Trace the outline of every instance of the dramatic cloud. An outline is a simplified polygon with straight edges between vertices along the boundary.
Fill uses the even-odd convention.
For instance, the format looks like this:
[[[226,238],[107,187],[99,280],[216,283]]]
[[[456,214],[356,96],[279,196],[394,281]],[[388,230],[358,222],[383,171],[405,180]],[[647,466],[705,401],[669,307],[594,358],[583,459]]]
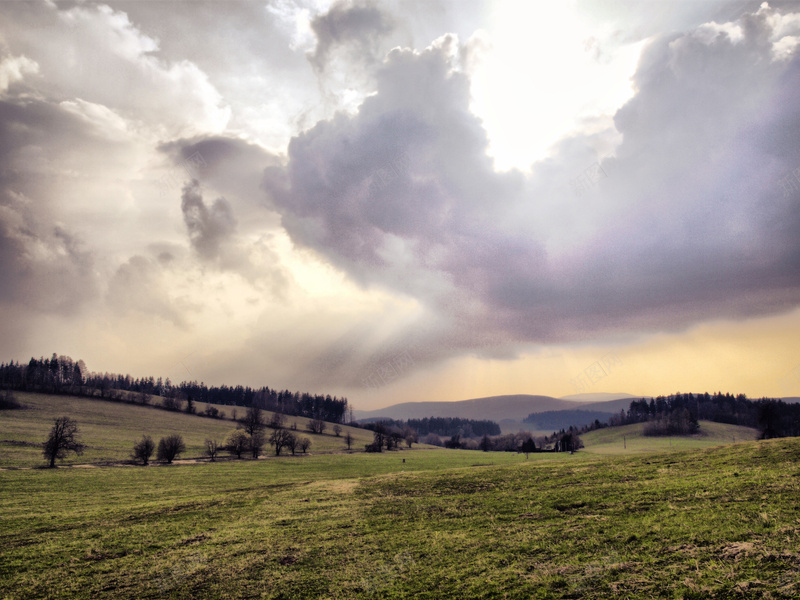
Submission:
[[[722,370],[714,358],[735,342],[742,345],[720,364],[739,374],[733,356],[771,370],[763,390],[747,379],[748,391],[769,394],[800,359],[790,350],[800,311],[800,104],[800,14],[793,3],[767,4],[723,0],[666,7],[590,0],[557,4],[407,0],[276,0],[265,3],[9,2],[0,15],[0,310],[0,345],[6,359],[58,352],[84,358],[92,368],[347,394],[357,403],[519,392],[569,394],[571,377],[614,347],[626,354],[627,377],[606,391],[665,392],[662,360],[703,385]],[[712,350],[689,356],[676,350],[689,343]]]
[[[180,327],[186,327],[186,321],[180,311],[169,296],[168,290],[167,275],[156,261],[140,256],[135,256],[119,267],[110,281],[108,289],[108,302],[118,313],[125,314],[131,311],[137,311],[148,317],[157,317]],[[161,260],[168,261],[168,257],[163,256]]]
[[[82,303],[94,294],[98,284],[95,273],[93,253],[74,231],[56,219],[57,200],[46,179],[48,174],[57,178],[57,173],[50,173],[51,160],[63,151],[65,138],[80,139],[81,125],[73,116],[55,107],[33,100],[19,103],[0,101],[0,234],[0,302],[5,305],[21,304],[44,311],[74,313]]]
[[[551,158],[533,166],[531,174],[495,171],[487,155],[486,133],[469,110],[469,80],[459,67],[459,45],[454,37],[443,37],[424,51],[392,50],[379,72],[377,92],[362,103],[357,114],[324,121],[291,141],[287,169],[268,168],[264,185],[294,240],[322,252],[363,284],[377,284],[412,296],[453,325],[455,337],[490,332],[515,342],[573,341],[603,333],[672,330],[709,318],[750,316],[790,310],[800,301],[798,197],[784,194],[778,182],[800,164],[791,136],[800,130],[797,104],[787,100],[797,88],[800,59],[788,36],[798,32],[796,20],[765,8],[709,35],[709,27],[651,40],[635,76],[636,95],[616,114],[610,137],[621,136],[621,142],[598,163],[592,152],[596,139],[577,135],[559,144]]]
[[[9,56],[4,58],[0,62],[0,92],[6,92],[11,84],[22,80],[26,74],[33,74],[38,72],[38,64],[24,56],[14,57]]]
[[[314,18],[310,25],[316,38],[316,48],[308,57],[318,72],[324,72],[332,54],[339,48],[346,52],[350,64],[354,59],[369,63],[380,59],[378,55],[379,43],[382,37],[391,32],[394,26],[392,18],[383,12],[375,3],[366,1],[352,2],[348,0],[341,0],[333,4],[329,11]]]
[[[210,208],[206,206],[203,200],[198,182],[194,180],[183,188],[181,208],[192,246],[205,261],[217,258],[220,253],[220,246],[235,230],[235,222],[230,205],[224,198],[217,198]]]

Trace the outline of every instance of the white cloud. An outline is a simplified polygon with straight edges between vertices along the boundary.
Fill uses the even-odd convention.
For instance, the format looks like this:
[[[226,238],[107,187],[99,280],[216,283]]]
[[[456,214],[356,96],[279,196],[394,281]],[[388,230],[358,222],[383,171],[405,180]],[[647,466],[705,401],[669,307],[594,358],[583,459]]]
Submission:
[[[23,56],[9,56],[0,61],[0,92],[6,92],[11,84],[22,80],[26,74],[36,74],[39,70],[39,66],[35,61]]]
[[[289,47],[294,51],[307,51],[313,48],[315,41],[314,33],[311,28],[312,8],[298,5],[298,3],[287,0],[278,0],[267,5],[266,10],[277,18],[278,23],[284,28],[290,39]]]
[[[20,323],[13,351],[50,339],[109,349],[92,355],[153,373],[152,359],[168,367],[192,351],[203,355],[212,378],[281,386],[359,386],[377,367],[413,347],[416,370],[438,369],[446,359],[470,354],[506,360],[530,343],[579,342],[687,327],[715,316],[738,318],[788,309],[798,303],[798,198],[785,194],[780,183],[797,169],[798,14],[764,7],[741,19],[726,16],[726,6],[631,7],[632,17],[610,2],[593,4],[597,14],[587,18],[584,3],[474,3],[389,0],[385,2],[232,4],[178,3],[78,4],[65,9],[52,4],[9,3],[0,16],[0,30],[9,49],[0,65],[0,305]],[[201,186],[182,212],[181,188],[194,176]],[[184,163],[196,153],[202,157],[202,173],[189,173]],[[39,330],[44,314],[54,335]]]
[[[800,57],[787,62],[770,62],[770,24],[757,13],[738,44],[726,36],[711,43],[694,31],[660,37],[649,42],[635,75],[635,93],[599,134],[576,133],[556,143],[549,158],[533,165],[529,176],[517,171],[497,172],[487,155],[488,135],[470,109],[470,80],[460,69],[457,39],[447,35],[423,51],[393,50],[377,74],[378,90],[352,115],[337,115],[292,140],[287,167],[268,169],[264,184],[294,241],[319,251],[365,285],[377,285],[415,298],[426,311],[406,336],[426,341],[429,360],[461,351],[443,343],[446,338],[506,340],[495,351],[510,356],[516,343],[576,340],[635,331],[676,330],[713,316],[736,317],[786,311],[800,300],[800,283],[793,278],[793,257],[799,254],[795,200],[781,198],[777,176],[793,168],[792,157],[780,155],[783,141],[775,137],[776,127],[795,132],[799,117],[794,105],[775,102],[768,117],[762,107],[794,89],[791,77],[800,67]],[[449,324],[433,341],[425,328],[429,317]],[[614,153],[598,163],[596,148],[612,148]],[[576,191],[569,185],[573,179],[583,179]]]

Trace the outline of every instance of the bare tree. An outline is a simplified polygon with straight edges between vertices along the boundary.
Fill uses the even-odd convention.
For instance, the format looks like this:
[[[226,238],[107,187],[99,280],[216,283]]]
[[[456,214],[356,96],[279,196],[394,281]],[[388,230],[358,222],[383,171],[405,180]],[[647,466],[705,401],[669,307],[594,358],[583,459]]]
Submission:
[[[157,460],[171,464],[174,459],[180,454],[185,451],[186,448],[181,435],[177,434],[172,434],[160,439],[157,450]]]
[[[302,453],[306,453],[310,447],[312,443],[310,439],[304,436],[300,438],[299,443]]]
[[[209,457],[211,461],[215,461],[215,459],[219,451],[219,442],[215,439],[206,439],[205,441],[206,453]]]
[[[265,425],[264,423],[261,409],[257,406],[253,405],[248,408],[246,413],[241,422],[244,429],[247,434],[252,436],[254,433],[263,429]]]
[[[312,433],[323,434],[326,428],[326,423],[321,419],[314,418],[310,420],[307,424],[307,429]]]
[[[232,454],[237,456],[237,458],[241,458],[242,453],[247,450],[249,443],[249,437],[242,429],[236,429],[230,433],[226,441],[226,449]]]
[[[290,450],[292,455],[295,455],[299,442],[298,436],[290,431],[286,437],[286,447]]]
[[[253,458],[256,459],[258,458],[262,451],[265,443],[265,437],[263,431],[257,430],[250,436],[249,441],[248,448]]]
[[[143,465],[147,465],[151,456],[155,450],[155,443],[149,435],[143,435],[142,439],[134,443],[132,457],[136,460],[141,460]]]
[[[530,437],[524,441],[520,447],[520,452],[524,453],[527,460],[531,452],[536,452],[536,446],[534,440]]]
[[[379,452],[383,452],[383,447],[388,436],[386,427],[384,423],[380,422],[375,424],[373,432],[374,437],[372,447],[373,445],[373,451]]]
[[[268,424],[271,429],[281,429],[285,427],[285,417],[282,413],[274,412]]]
[[[334,434],[336,437],[340,437],[340,436],[342,429],[340,425],[339,424],[335,424],[332,429]]]
[[[167,396],[162,399],[162,405],[164,409],[172,411],[181,411],[183,404],[183,400],[177,397],[173,396]]]
[[[410,427],[406,427],[403,431],[403,437],[406,443],[408,448],[411,448],[413,443],[418,443],[418,435],[415,429]]]
[[[76,422],[67,416],[63,416],[54,420],[53,426],[47,439],[43,445],[43,454],[45,458],[49,460],[49,467],[54,468],[56,459],[62,459],[66,457],[67,452],[73,451],[78,455],[82,454],[85,447],[78,439],[78,430]]]
[[[401,432],[396,430],[391,430],[386,438],[386,446],[387,450],[395,449],[400,447],[401,441],[403,440],[403,436]]]
[[[345,436],[344,440],[346,444],[348,452],[350,449],[351,451],[351,447],[354,440],[352,436],[349,431],[348,431]]]
[[[294,434],[284,429],[275,429],[269,439],[270,444],[274,445],[275,451],[275,455],[279,456],[281,451],[287,444],[288,436]]]

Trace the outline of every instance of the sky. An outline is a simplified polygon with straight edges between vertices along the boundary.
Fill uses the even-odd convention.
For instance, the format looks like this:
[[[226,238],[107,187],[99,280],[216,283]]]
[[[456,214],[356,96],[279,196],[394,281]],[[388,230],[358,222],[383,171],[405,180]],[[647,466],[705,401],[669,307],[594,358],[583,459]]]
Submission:
[[[26,360],[55,353],[83,359],[90,370],[343,395],[359,410],[408,401],[453,400],[507,394],[629,393],[639,395],[723,391],[758,396],[800,396],[800,5],[794,2],[565,0],[561,2],[453,0],[327,0],[62,2],[5,0],[0,11],[0,360]]]

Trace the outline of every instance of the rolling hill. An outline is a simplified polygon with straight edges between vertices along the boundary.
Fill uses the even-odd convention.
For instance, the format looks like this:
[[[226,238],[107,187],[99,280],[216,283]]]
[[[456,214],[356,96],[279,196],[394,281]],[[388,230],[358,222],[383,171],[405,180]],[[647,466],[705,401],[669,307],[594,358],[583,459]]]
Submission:
[[[449,417],[482,420],[489,419],[499,424],[503,433],[515,433],[521,430],[531,431],[537,434],[546,434],[572,425],[579,426],[597,419],[605,421],[607,417],[629,408],[631,401],[647,396],[638,396],[626,393],[587,393],[570,395],[559,398],[541,395],[520,394],[485,397],[452,402],[430,401],[401,403],[374,410],[356,410],[353,415],[357,421],[385,418],[401,420],[431,417]],[[534,413],[547,413],[533,422],[524,422],[525,417]],[[800,401],[798,397],[783,397],[785,403],[794,403]]]
[[[449,402],[439,401],[402,403],[371,411],[355,411],[356,419],[363,419],[381,417],[400,419],[434,417],[453,417],[482,420],[487,419],[498,421],[502,419],[522,419],[531,412],[575,408],[575,403],[547,396],[518,394],[488,397]]]
[[[531,413],[555,411],[573,411],[577,409],[613,413],[619,412],[620,408],[628,408],[631,398],[624,394],[604,401],[584,402],[539,395],[518,394],[487,397],[451,402],[411,402],[396,404],[385,408],[367,411],[355,411],[356,420],[380,418],[403,419],[433,417],[453,417],[482,420],[487,419],[503,424],[502,422],[518,424]]]
[[[596,430],[582,435],[581,438],[585,446],[585,451],[591,454],[624,454],[696,449],[757,440],[760,433],[755,429],[741,426],[704,421],[700,421],[700,430],[698,434],[683,436],[662,436],[654,437],[644,436],[642,432],[646,424],[640,423]]]
[[[156,441],[163,436],[178,432],[183,436],[187,449],[181,458],[192,459],[204,457],[206,438],[222,441],[237,424],[230,419],[235,408],[240,418],[244,416],[246,408],[214,405],[227,413],[228,419],[215,419],[178,412],[173,412],[150,406],[82,397],[15,392],[17,398],[25,407],[21,409],[1,411],[2,427],[0,431],[0,468],[17,467],[35,467],[43,465],[41,442],[46,438],[55,418],[65,415],[77,421],[82,442],[87,446],[81,457],[71,453],[59,465],[116,463],[130,460],[133,443],[145,433]],[[330,424],[323,435],[312,434],[305,429],[309,419],[293,416],[286,416],[286,426],[297,423],[297,432],[312,439],[311,453],[328,453],[342,451],[345,447],[343,439],[332,434]],[[372,442],[372,433],[361,429],[342,426],[341,436],[350,432],[354,439],[353,448],[363,450],[364,444]],[[264,449],[265,457],[273,453],[268,444]],[[207,404],[197,402],[197,409],[202,412]],[[264,417],[267,422],[273,414],[264,410]]]
[[[588,452],[520,454],[458,450],[420,450],[398,453],[321,454],[300,458],[207,462],[152,468],[0,470],[3,551],[0,556],[0,598],[34,598],[112,600],[169,598],[230,600],[266,598],[370,600],[376,598],[575,599],[734,598],[797,598],[799,589],[797,500],[800,439],[780,439],[661,454],[599,455]]]
[[[561,399],[586,403],[601,403],[613,400],[623,399],[632,400],[640,398],[641,396],[634,395],[627,393],[579,393],[560,397]]]

